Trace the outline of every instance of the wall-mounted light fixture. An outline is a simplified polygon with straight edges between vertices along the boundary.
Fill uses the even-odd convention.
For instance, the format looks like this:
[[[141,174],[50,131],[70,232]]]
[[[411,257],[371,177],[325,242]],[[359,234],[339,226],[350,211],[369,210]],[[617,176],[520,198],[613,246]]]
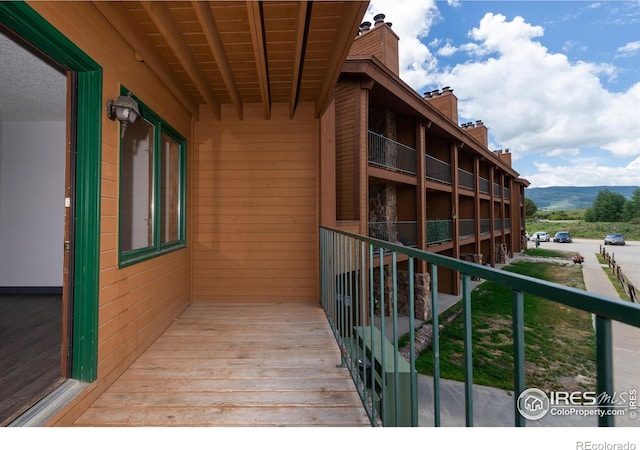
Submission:
[[[121,137],[123,137],[126,129],[129,124],[133,124],[140,114],[137,102],[129,94],[125,96],[119,96],[116,101],[110,99],[107,103],[107,115],[110,120],[114,120],[117,118],[121,124]]]

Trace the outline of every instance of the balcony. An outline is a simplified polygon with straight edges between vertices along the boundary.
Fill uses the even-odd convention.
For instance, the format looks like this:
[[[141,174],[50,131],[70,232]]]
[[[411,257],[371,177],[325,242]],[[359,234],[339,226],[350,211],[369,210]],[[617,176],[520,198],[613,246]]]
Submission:
[[[490,234],[491,232],[491,219],[481,219],[480,222],[480,233],[483,234]]]
[[[473,190],[475,189],[474,174],[465,170],[461,168],[458,168],[458,186],[466,189]]]
[[[458,229],[459,233],[458,234],[460,238],[464,238],[471,237],[475,235],[475,219],[460,219],[458,225]]]
[[[427,245],[435,245],[450,241],[452,240],[453,234],[453,225],[451,220],[428,220],[426,224],[426,233]]]
[[[511,228],[511,222],[510,218],[505,218],[505,230],[510,230]]]
[[[518,398],[525,389],[525,356],[524,294],[532,294],[558,304],[592,313],[595,330],[596,381],[597,391],[603,394],[614,394],[614,362],[624,358],[613,344],[613,331],[619,326],[636,332],[640,327],[640,305],[615,299],[589,291],[576,289],[433,253],[404,247],[354,234],[320,227],[320,272],[321,302],[342,353],[342,364],[350,371],[363,404],[373,425],[441,426],[442,415],[446,419],[452,404],[441,404],[441,395],[450,390],[449,385],[441,382],[440,333],[433,334],[433,376],[428,386],[429,392],[418,395],[418,379],[415,364],[418,355],[414,344],[416,323],[413,313],[405,316],[409,333],[408,348],[400,355],[397,299],[405,295],[408,311],[417,311],[418,288],[406,289],[401,279],[409,280],[420,279],[416,269],[421,261],[428,263],[431,310],[438,311],[442,298],[438,291],[437,283],[439,270],[443,268],[459,272],[462,280],[462,312],[464,324],[464,344],[460,351],[460,358],[464,366],[465,376],[460,402],[464,407],[464,418],[466,426],[472,426],[479,413],[474,386],[473,346],[472,341],[471,278],[475,277],[497,283],[512,291],[513,315],[506,319],[512,323],[513,378],[512,425],[526,426],[526,419],[517,412]],[[597,405],[597,423],[601,426],[614,426],[614,414],[607,414],[616,408],[611,397]],[[373,306],[378,303],[382,311],[389,309],[389,320],[381,320]],[[432,328],[440,329],[439,318],[438,313],[432,317]],[[621,373],[622,380],[635,380],[634,374]],[[375,293],[386,292],[383,297]]]
[[[412,148],[373,132],[369,130],[368,135],[368,155],[369,163],[386,169],[412,175],[416,175],[416,151]]]
[[[73,425],[96,427],[110,426],[183,427],[241,426],[371,426],[370,422],[347,369],[338,365],[341,357],[323,309],[314,303],[285,302],[246,304],[195,303],[189,306],[150,347],[80,416]]]
[[[494,197],[501,197],[502,191],[500,184],[494,183],[493,187],[493,191]]]
[[[406,246],[411,247],[417,246],[417,221],[399,221],[397,222],[369,222],[368,226],[369,230],[369,236],[373,238]]]
[[[497,218],[495,219],[494,220],[494,231],[497,232],[502,231],[502,219],[498,218]]]
[[[490,184],[489,180],[482,177],[479,177],[479,190],[480,192],[488,195],[490,192]]]
[[[438,159],[429,155],[425,155],[426,159],[426,178],[435,181],[441,182],[450,185],[452,180],[451,171],[451,164]]]
[[[503,193],[504,191],[504,197],[506,200],[510,200],[511,196],[510,191],[510,189],[505,187]]]

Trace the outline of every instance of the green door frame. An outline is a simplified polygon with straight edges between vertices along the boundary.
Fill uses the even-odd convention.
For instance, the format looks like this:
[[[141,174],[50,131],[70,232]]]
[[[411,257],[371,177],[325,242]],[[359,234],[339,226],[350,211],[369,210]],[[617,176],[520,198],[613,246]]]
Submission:
[[[97,377],[99,265],[101,153],[102,73],[101,67],[29,6],[22,2],[0,2],[0,23],[20,36],[66,69],[76,74],[77,83],[76,128],[76,160],[75,245],[73,322],[70,327],[72,334],[72,361],[71,377],[84,382],[94,381]]]

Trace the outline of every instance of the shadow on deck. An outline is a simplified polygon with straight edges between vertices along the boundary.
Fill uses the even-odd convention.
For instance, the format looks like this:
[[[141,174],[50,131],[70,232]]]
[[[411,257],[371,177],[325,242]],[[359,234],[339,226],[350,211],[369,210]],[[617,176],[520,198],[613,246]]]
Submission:
[[[339,367],[340,353],[322,308],[313,304],[193,304],[158,338],[142,356],[79,417],[75,424],[81,426],[370,426],[369,421],[347,369]]]

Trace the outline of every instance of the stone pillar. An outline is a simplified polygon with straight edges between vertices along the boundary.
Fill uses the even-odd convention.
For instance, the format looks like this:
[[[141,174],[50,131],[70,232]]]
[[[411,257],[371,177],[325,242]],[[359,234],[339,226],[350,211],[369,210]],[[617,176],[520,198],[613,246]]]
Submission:
[[[472,262],[477,264],[482,265],[483,255],[479,253],[465,253],[460,255],[460,259],[461,259],[465,261]],[[481,279],[477,277],[472,275],[471,280],[475,281],[479,281]]]
[[[371,184],[369,190],[369,223],[373,222],[381,224],[376,227],[370,235],[391,242],[397,242],[397,194],[395,185],[387,184]]]
[[[414,273],[414,317],[419,320],[424,321],[429,320],[432,316],[432,308],[430,284],[430,275],[427,273]],[[405,270],[397,270],[397,301],[398,313],[402,315],[409,315],[409,272]],[[384,316],[391,316],[393,313],[393,280],[392,271],[390,266],[385,266],[384,273]],[[374,296],[379,310],[381,306],[379,269],[374,271]]]
[[[496,247],[496,263],[499,264],[506,264],[507,260],[507,245],[503,243]]]
[[[428,320],[432,318],[432,306],[430,284],[430,274],[426,272],[424,273],[415,273],[415,297],[414,301],[415,305],[415,318],[424,321]]]

